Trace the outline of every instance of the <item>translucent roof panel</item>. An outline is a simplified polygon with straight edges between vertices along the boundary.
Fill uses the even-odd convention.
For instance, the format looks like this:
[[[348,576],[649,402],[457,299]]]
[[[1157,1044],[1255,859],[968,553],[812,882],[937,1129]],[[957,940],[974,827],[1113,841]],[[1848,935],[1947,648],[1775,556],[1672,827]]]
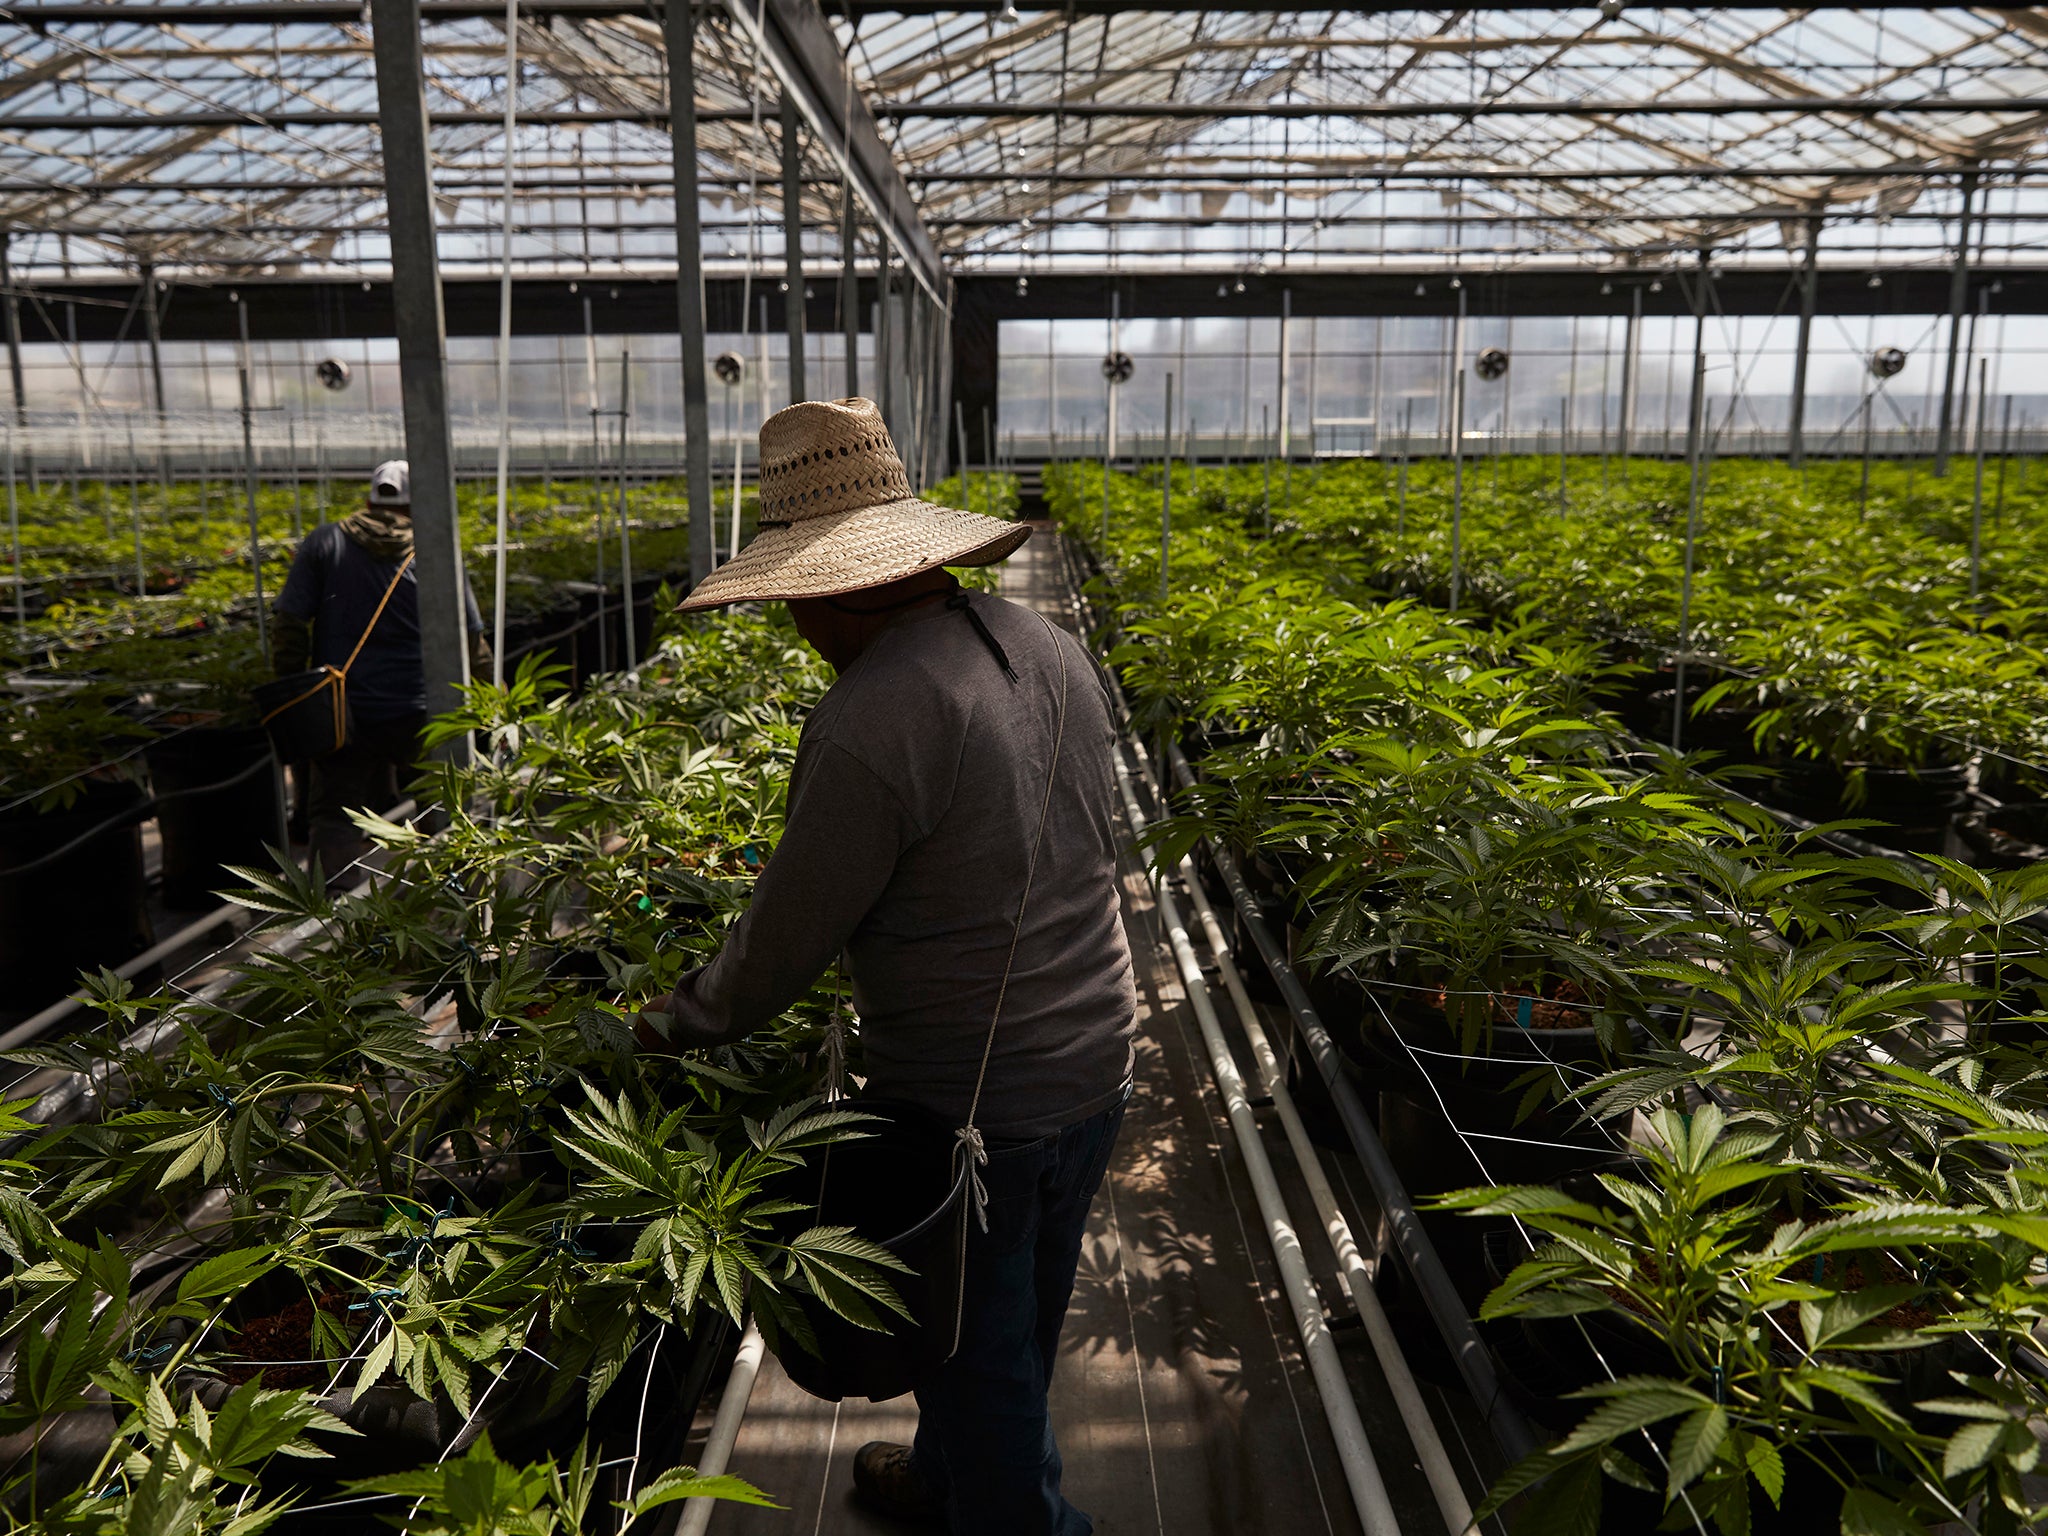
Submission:
[[[2036,182],[2048,109],[2048,19],[2041,11],[1483,10],[1457,12],[889,12],[871,5],[832,6],[841,46],[941,249],[958,272],[1330,269],[1659,262],[1708,242],[1728,261],[1781,263],[1823,213],[1822,261],[1854,265],[1932,264],[1951,259],[1963,173],[1979,175],[1977,240],[1991,262],[2026,252],[2048,211]],[[31,26],[32,3],[0,26],[0,208],[15,271],[30,280],[164,270],[378,275],[388,265],[369,31],[359,21],[220,22],[233,6],[165,2],[144,21],[133,3]],[[656,20],[623,12],[540,15],[519,25],[518,129],[504,138],[505,32],[490,18],[431,22],[425,36],[445,261],[451,272],[496,270],[508,147],[515,181],[513,262],[529,272],[665,272],[675,262],[664,53]],[[782,245],[775,88],[739,30],[714,17],[698,32],[705,252],[712,270],[781,266]],[[839,199],[828,157],[807,145],[806,249],[816,262],[837,259]]]

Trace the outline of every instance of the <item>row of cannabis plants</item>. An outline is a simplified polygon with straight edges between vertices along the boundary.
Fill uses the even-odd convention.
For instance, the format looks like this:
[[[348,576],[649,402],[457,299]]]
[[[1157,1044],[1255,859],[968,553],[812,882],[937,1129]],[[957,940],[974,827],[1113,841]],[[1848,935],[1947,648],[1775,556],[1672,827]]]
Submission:
[[[1932,1529],[2017,1530],[2029,1520],[2048,1365],[2033,1338],[2048,1240],[2048,1040],[2043,1037],[2048,865],[1986,871],[1938,858],[1917,864],[1843,856],[1634,736],[1609,708],[1633,669],[1571,618],[1531,603],[1485,620],[1373,591],[1370,553],[1301,522],[1267,537],[1257,499],[1176,495],[1162,598],[1160,496],[1112,482],[1106,540],[1100,468],[1049,476],[1049,497],[1066,531],[1093,547],[1137,729],[1181,744],[1198,777],[1160,833],[1163,860],[1207,837],[1230,845],[1313,981],[1314,995],[1377,1106],[1381,1139],[1414,1192],[1437,1198],[1427,1224],[1529,1413],[1556,1437],[1493,1491],[1525,1531],[1607,1530],[1837,1528],[1853,1536]]]
[[[80,967],[120,964],[153,943],[152,896],[180,910],[212,906],[221,864],[261,861],[264,847],[284,840],[288,799],[249,693],[266,675],[246,545],[216,524],[211,534],[231,562],[207,571],[171,573],[183,586],[139,596],[87,571],[37,587],[49,602],[19,627],[0,628],[13,657],[0,684],[0,980],[9,1008],[32,1013],[61,994]],[[578,686],[627,662],[628,617],[636,651],[645,652],[662,584],[687,579],[689,542],[682,497],[674,485],[632,491],[633,604],[622,610],[616,488],[582,483],[519,487],[508,554],[507,664],[541,653],[570,668]],[[488,613],[493,594],[492,496],[466,488],[462,502],[472,587]],[[274,600],[291,556],[289,490],[265,491],[263,593]],[[99,531],[97,514],[77,507],[65,512],[53,483],[32,509],[48,543]],[[970,493],[1004,511],[1016,507],[1015,477],[975,478]],[[181,506],[178,521],[156,527],[171,552],[202,537],[193,508]],[[140,823],[156,820],[163,859],[154,890],[147,876]],[[713,513],[723,542],[729,487]],[[962,494],[956,481],[932,490],[938,499]],[[297,769],[299,815],[304,811],[304,771]],[[752,490],[743,499],[743,519],[751,519]]]
[[[721,1332],[752,1312],[778,1349],[803,1348],[809,1307],[865,1319],[894,1304],[887,1255],[840,1229],[812,1225],[799,1187],[806,1153],[847,1133],[849,1117],[819,1104],[829,1035],[846,1026],[824,991],[748,1042],[672,1061],[635,1056],[632,1017],[714,947],[776,837],[803,711],[827,682],[820,664],[776,616],[697,622],[666,638],[636,679],[605,677],[572,697],[536,662],[502,690],[481,684],[432,733],[474,732],[476,764],[440,767],[419,786],[420,818],[364,821],[389,862],[368,890],[334,898],[316,869],[244,870],[240,901],[305,942],[254,955],[210,1001],[137,994],[107,974],[92,986],[95,1026],[11,1058],[43,1073],[7,1111],[11,1153],[0,1165],[0,1236],[6,1309],[0,1328],[0,1455],[10,1529],[35,1532],[248,1532],[277,1516],[390,1517],[410,1529],[575,1532],[586,1510],[642,1510],[703,1487],[667,1470],[682,1430],[662,1421],[704,1385]]]
[[[1282,539],[1300,540],[1362,590],[1406,593],[1447,605],[1455,564],[1460,605],[1495,620],[1530,611],[1596,638],[1609,656],[1641,667],[1614,703],[1642,734],[1671,738],[1673,658],[1686,631],[1686,743],[1780,765],[1802,808],[1895,798],[1909,819],[1954,807],[1975,758],[1980,779],[2003,800],[2037,801],[2048,760],[2047,521],[2025,516],[2035,503],[2016,495],[1973,516],[1972,477],[1963,471],[1906,495],[1893,466],[1865,506],[1839,464],[1801,473],[1773,463],[1712,463],[1695,516],[1686,466],[1638,461],[1602,482],[1596,461],[1569,460],[1562,495],[1556,459],[1480,460],[1455,471],[1443,461],[1338,461],[1312,467],[1175,470],[1178,507],[1230,508]],[[1108,500],[1158,517],[1158,470],[1110,480]],[[1103,499],[1103,488],[1075,487],[1076,505]],[[1693,576],[1685,577],[1689,524]]]

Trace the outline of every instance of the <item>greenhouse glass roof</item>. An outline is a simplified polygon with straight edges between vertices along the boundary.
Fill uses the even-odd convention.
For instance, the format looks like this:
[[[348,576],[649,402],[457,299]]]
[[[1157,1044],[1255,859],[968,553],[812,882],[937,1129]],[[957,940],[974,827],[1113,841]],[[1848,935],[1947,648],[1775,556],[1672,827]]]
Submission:
[[[1963,178],[1975,174],[1981,260],[2018,260],[2047,212],[2037,181],[2048,108],[2048,11],[1878,10],[1125,11],[1098,4],[1055,10],[910,11],[835,2],[832,26],[937,245],[957,272],[1341,269],[1666,263],[1707,243],[1727,262],[1783,263],[1825,214],[1821,261],[1873,268],[1950,260]],[[371,276],[388,268],[370,32],[356,7],[319,3],[109,3],[0,7],[0,209],[15,273],[27,278],[131,276],[139,269]],[[674,267],[662,25],[651,7],[587,0],[520,8],[512,259],[522,272],[656,272]],[[430,1],[426,41],[445,264],[451,272],[495,270],[504,211],[506,39],[501,15]],[[716,11],[697,32],[704,252],[712,270],[781,264],[777,89],[738,26]],[[816,262],[837,259],[840,197],[833,161],[806,135],[806,248]]]

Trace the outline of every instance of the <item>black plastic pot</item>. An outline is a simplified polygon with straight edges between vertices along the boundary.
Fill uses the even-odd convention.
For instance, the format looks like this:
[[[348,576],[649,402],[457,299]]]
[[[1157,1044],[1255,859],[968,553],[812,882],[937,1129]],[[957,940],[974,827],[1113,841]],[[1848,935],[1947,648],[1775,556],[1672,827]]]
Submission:
[[[25,807],[0,816],[0,992],[10,1008],[36,1009],[61,996],[75,984],[80,970],[118,965],[152,944],[139,822],[147,799],[140,785],[127,781],[89,781],[71,808],[38,813]]]
[[[961,1253],[953,1246],[963,1235],[968,1167],[952,1158],[953,1131],[944,1121],[915,1105],[853,1098],[837,1106],[878,1116],[864,1138],[834,1143],[786,1176],[776,1193],[802,1206],[782,1219],[789,1237],[813,1224],[849,1225],[909,1266],[910,1273],[889,1275],[914,1320],[885,1333],[859,1327],[811,1299],[798,1300],[818,1340],[815,1354],[793,1339],[783,1339],[777,1355],[789,1379],[809,1394],[833,1402],[857,1395],[882,1402],[913,1390],[918,1363],[950,1353]]]
[[[163,852],[161,895],[170,906],[209,907],[217,890],[238,880],[224,871],[229,864],[267,869],[271,862],[266,850],[284,838],[285,810],[268,734],[260,727],[196,727],[152,743],[145,753],[158,806],[157,817]]]
[[[1857,766],[1803,761],[1787,767],[1774,781],[1763,781],[1754,791],[1757,797],[1811,821],[1822,822],[1849,818],[1868,819],[1884,823],[1859,834],[1872,842],[1910,852],[1943,852],[1949,825],[1967,801],[1967,767],[1960,764],[1937,764],[1915,769],[1862,766],[1863,796],[1851,805],[1851,773]]]
[[[1531,1075],[1541,1070],[1560,1070],[1572,1086],[1611,1064],[1593,1028],[1527,1029],[1496,1025],[1478,1054],[1464,1054],[1442,1016],[1409,1004],[1388,1009],[1400,1056],[1415,1050],[1405,1069],[1387,1074],[1379,1098],[1380,1138],[1411,1196],[1419,1199],[1485,1183],[1553,1183],[1615,1158],[1624,1126],[1595,1124],[1575,1105],[1549,1102],[1517,1121]],[[1425,1210],[1421,1218],[1462,1297],[1475,1312],[1494,1283],[1484,1255],[1488,1233],[1511,1224]],[[1630,1025],[1637,1042],[1648,1036],[1642,1025]]]

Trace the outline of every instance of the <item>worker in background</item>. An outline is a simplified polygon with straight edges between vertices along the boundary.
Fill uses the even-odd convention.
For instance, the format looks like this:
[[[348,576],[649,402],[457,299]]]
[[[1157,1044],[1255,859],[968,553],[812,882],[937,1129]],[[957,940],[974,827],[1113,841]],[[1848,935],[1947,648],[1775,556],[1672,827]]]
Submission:
[[[346,667],[347,739],[341,749],[312,764],[309,829],[312,850],[329,880],[338,882],[368,847],[349,817],[349,810],[387,811],[413,776],[427,714],[419,619],[408,462],[394,459],[375,468],[364,507],[343,520],[318,526],[301,542],[274,610],[273,661],[280,677],[318,666]],[[472,675],[488,675],[492,661],[480,611],[464,578]]]
[[[1115,870],[1112,763],[1115,729],[1106,683],[1080,643],[1027,609],[960,586],[944,567],[998,562],[1025,540],[1029,528],[916,500],[873,403],[855,399],[791,405],[761,428],[760,536],[690,593],[684,609],[784,599],[800,634],[837,670],[838,680],[808,716],[790,783],[786,828],[720,954],[639,1021],[643,1048],[681,1050],[727,1043],[779,1017],[845,952],[852,971],[868,1095],[914,1103],[973,1133],[987,1200],[970,1223],[960,1346],[949,1361],[922,1370],[914,1446],[869,1443],[854,1459],[855,1488],[885,1512],[974,1536],[1085,1536],[1092,1522],[1065,1500],[1046,1396],[1091,1201],[1105,1173],[1131,1088],[1135,992]]]

